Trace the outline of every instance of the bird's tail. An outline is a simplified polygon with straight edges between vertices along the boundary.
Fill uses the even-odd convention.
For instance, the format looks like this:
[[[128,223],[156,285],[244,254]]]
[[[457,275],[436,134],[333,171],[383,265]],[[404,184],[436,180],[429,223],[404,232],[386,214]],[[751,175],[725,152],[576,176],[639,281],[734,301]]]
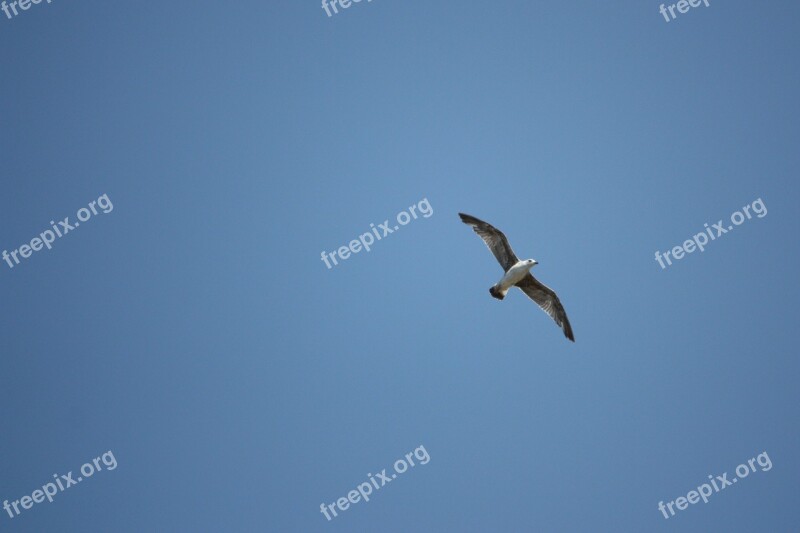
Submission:
[[[504,292],[500,290],[499,289],[497,285],[493,285],[495,286],[490,287],[489,291],[492,297],[493,297],[499,300],[503,300],[507,292],[507,291]]]

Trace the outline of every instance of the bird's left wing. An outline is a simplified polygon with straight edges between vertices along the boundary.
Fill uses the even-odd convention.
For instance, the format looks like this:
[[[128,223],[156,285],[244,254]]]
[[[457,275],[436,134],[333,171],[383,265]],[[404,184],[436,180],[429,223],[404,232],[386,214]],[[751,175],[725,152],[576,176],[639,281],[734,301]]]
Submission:
[[[553,318],[557,325],[562,328],[565,335],[568,339],[574,342],[574,337],[573,332],[565,311],[558,297],[554,291],[541,283],[528,273],[523,279],[516,284],[525,294],[539,305],[549,316]]]
[[[511,248],[506,237],[502,232],[491,225],[481,220],[469,215],[463,213],[459,213],[462,222],[471,226],[475,232],[479,235],[496,258],[504,270],[508,271],[512,266],[518,262],[518,258]]]

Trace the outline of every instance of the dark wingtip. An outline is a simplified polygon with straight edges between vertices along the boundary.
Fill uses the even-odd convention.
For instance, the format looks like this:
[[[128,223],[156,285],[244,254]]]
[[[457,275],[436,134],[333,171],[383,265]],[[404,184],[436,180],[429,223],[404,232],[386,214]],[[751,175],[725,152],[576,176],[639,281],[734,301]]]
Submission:
[[[473,224],[480,223],[480,221],[474,217],[470,215],[463,213],[459,212],[458,214],[461,219],[463,223],[472,225]]]

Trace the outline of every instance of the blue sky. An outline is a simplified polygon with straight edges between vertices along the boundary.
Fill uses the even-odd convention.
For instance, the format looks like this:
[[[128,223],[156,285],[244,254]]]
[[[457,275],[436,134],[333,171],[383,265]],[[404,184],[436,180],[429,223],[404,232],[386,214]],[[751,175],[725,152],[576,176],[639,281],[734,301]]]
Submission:
[[[680,531],[787,531],[795,527],[800,466],[796,356],[798,188],[798,6],[795,2],[713,1],[665,23],[656,3],[459,2],[372,0],[327,17],[318,2],[176,2],[147,4],[52,0],[8,19],[0,13],[3,185],[0,247],[11,252],[106,193],[114,206],[12,268],[0,262],[4,323],[0,380],[0,501],[17,500],[111,449],[119,467],[101,472],[13,518],[0,510],[2,531]],[[575,332],[574,345],[518,290],[499,303],[487,291],[503,272],[475,234],[457,218],[461,210],[503,229],[520,257],[538,259],[534,274],[560,295]],[[657,508],[764,451],[774,464],[666,520]],[[768,210],[663,271],[654,258],[760,198]],[[319,510],[422,445],[430,458],[328,522]],[[330,270],[320,258],[425,198],[433,210]]]

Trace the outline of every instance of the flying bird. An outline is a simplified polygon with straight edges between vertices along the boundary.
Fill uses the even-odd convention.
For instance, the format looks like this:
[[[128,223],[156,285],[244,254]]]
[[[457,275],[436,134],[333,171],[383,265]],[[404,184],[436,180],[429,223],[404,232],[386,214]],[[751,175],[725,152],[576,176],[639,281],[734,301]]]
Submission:
[[[556,293],[533,277],[530,271],[538,262],[532,259],[520,260],[516,256],[503,233],[488,223],[469,215],[459,213],[462,222],[471,226],[484,242],[500,264],[505,273],[498,283],[489,288],[490,295],[499,300],[503,300],[510,288],[516,286],[541,307],[556,323],[561,328],[568,339],[574,342],[574,335],[565,311]]]

